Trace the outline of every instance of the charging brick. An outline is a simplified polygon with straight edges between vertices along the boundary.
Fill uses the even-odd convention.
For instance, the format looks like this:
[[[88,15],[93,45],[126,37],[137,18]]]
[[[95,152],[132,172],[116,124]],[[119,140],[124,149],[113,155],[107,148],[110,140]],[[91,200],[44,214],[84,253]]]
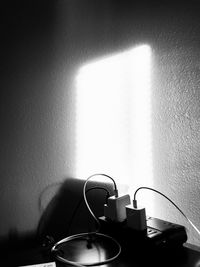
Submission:
[[[108,198],[108,200],[107,204],[104,204],[104,216],[108,219],[115,222],[124,222],[122,221],[126,220],[126,206],[130,204],[130,197],[127,193],[127,195],[119,196],[120,197],[113,196]]]
[[[145,208],[141,207],[137,208],[132,207],[132,205],[128,205],[126,208],[127,224],[127,226],[135,230],[142,231],[146,229],[147,227],[146,219],[146,215]]]

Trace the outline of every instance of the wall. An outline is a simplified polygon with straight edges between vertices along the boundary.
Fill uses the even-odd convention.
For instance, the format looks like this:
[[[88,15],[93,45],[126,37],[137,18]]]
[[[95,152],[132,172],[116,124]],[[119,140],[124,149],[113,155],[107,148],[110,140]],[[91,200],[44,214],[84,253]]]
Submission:
[[[50,184],[61,181],[72,174],[72,159],[71,154],[73,143],[73,118],[71,105],[70,89],[65,79],[68,73],[67,64],[63,67],[58,51],[56,40],[56,8],[53,2],[49,3],[42,1],[20,1],[15,4],[10,2],[4,7],[1,19],[3,22],[1,44],[1,82],[1,152],[0,156],[1,160],[0,205],[1,215],[0,232],[1,236],[8,233],[12,236],[22,232],[29,232],[36,228],[41,214],[39,208],[39,197],[44,189]]]
[[[38,205],[38,200],[43,190],[50,184],[63,181],[68,177],[73,177],[75,173],[74,151],[75,145],[74,123],[75,118],[74,101],[75,79],[77,68],[89,60],[107,54],[123,50],[142,43],[149,43],[153,50],[152,85],[153,102],[152,107],[154,146],[154,175],[155,187],[165,193],[175,201],[200,228],[199,215],[199,174],[200,170],[199,161],[199,78],[199,44],[200,40],[199,7],[198,1],[189,1],[185,4],[176,2],[168,3],[121,1],[94,1],[90,0],[80,1],[60,1],[20,1],[16,4],[10,2],[3,8],[2,21],[1,64],[1,105],[0,121],[1,125],[0,152],[0,209],[2,214],[0,224],[0,235],[4,236],[10,233],[31,231],[36,228],[41,215]],[[184,220],[173,207],[157,196],[159,200],[155,214],[159,217],[185,224]],[[197,244],[198,240],[196,233],[191,229],[190,236],[190,241]]]

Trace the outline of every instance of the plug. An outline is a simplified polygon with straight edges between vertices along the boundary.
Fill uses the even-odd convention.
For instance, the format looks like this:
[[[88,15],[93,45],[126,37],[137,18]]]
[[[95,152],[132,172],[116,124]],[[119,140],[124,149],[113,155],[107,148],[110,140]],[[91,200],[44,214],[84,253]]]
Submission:
[[[137,204],[136,200],[133,200],[133,206],[131,205],[127,205],[126,208],[127,226],[132,229],[139,231],[142,231],[147,229],[146,214],[145,208],[143,207],[138,207]]]
[[[126,220],[126,206],[130,204],[130,197],[127,193],[127,195],[117,196],[112,196],[107,199],[107,204],[104,204],[104,216],[108,219],[114,222],[124,222],[122,221]]]

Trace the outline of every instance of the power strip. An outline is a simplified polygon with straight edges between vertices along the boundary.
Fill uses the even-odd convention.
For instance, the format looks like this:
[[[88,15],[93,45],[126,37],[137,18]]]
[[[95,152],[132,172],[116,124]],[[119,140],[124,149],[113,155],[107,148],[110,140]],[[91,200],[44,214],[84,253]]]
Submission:
[[[187,235],[185,227],[181,225],[172,223],[171,222],[162,220],[157,218],[147,216],[147,230],[146,234],[148,239],[152,240],[153,244],[159,246],[174,246],[172,247],[177,246],[183,245],[187,240]]]
[[[187,236],[185,227],[181,225],[176,224],[156,218],[147,216],[146,221],[147,219],[147,229],[141,231],[137,231],[132,229],[128,226],[126,220],[122,223],[115,223],[106,219],[103,215],[99,220],[101,224],[101,230],[102,232],[110,235],[119,241],[123,245],[127,247],[134,247],[134,243],[137,246],[142,246],[142,247],[146,246],[148,248],[152,247],[161,248],[168,248],[181,247],[187,240]]]

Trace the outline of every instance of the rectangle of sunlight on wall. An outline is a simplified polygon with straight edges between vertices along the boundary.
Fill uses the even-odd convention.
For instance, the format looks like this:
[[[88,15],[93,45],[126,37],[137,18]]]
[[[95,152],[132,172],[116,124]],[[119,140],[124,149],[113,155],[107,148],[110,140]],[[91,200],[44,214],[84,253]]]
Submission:
[[[151,119],[151,48],[147,45],[141,45],[131,49],[90,62],[81,67],[78,72],[76,79],[76,177],[85,179],[89,176],[95,173],[104,173],[113,177],[118,184],[125,184],[131,191],[135,190],[138,186],[151,186],[152,182]]]

